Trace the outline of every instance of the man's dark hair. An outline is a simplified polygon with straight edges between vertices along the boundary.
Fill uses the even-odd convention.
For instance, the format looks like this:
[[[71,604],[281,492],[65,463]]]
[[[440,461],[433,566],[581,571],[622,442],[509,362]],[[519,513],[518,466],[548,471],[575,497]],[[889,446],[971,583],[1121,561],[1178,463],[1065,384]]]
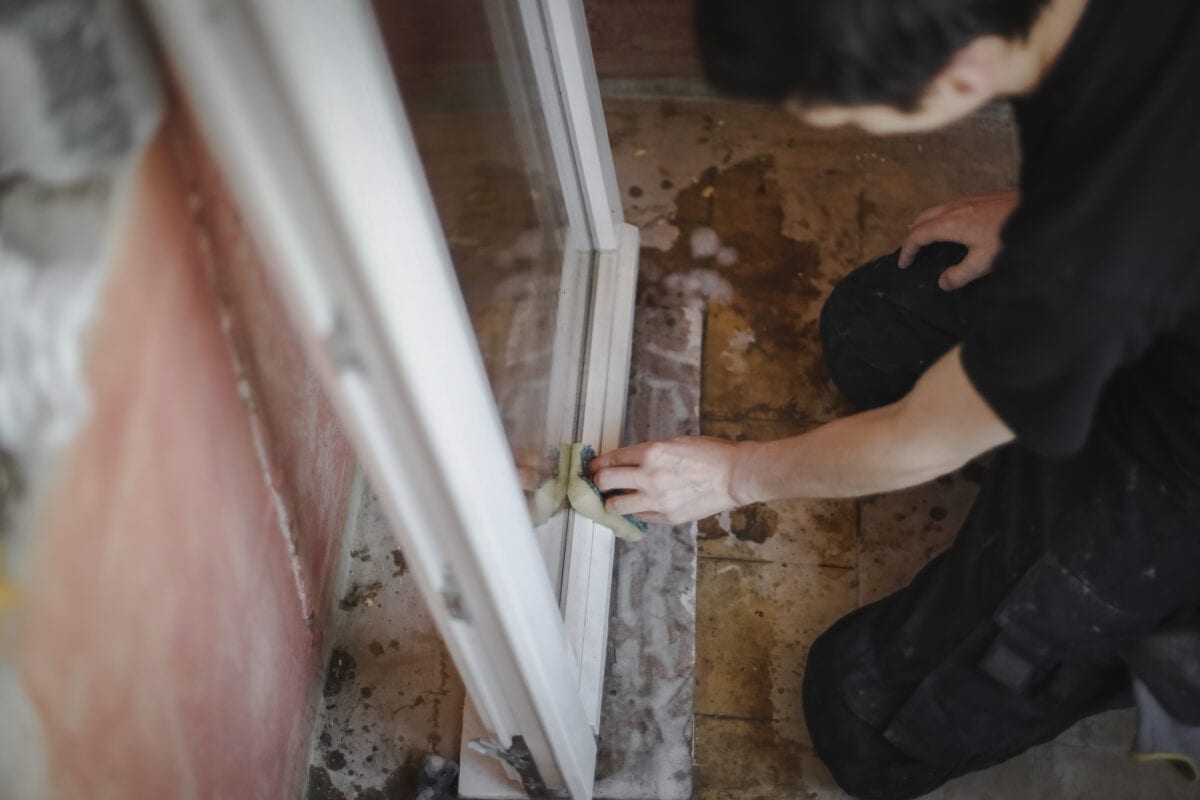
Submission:
[[[885,104],[905,110],[916,108],[929,85],[960,49],[979,36],[996,35],[1011,39],[1025,38],[1050,0],[696,0],[696,20],[703,63],[709,80],[721,91],[762,100],[779,101],[795,96],[805,101],[846,105]]]

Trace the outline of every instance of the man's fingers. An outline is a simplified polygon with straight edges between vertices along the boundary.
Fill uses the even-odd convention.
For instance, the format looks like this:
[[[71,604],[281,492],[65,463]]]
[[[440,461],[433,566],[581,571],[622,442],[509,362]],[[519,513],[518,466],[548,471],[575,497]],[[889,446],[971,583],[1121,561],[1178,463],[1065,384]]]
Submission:
[[[634,467],[608,467],[595,474],[595,482],[600,491],[606,493],[616,490],[638,490],[642,488],[641,475],[641,469]]]
[[[963,288],[988,272],[986,265],[981,260],[968,257],[962,262],[943,271],[939,279],[939,287],[946,291],[951,291]]]
[[[963,236],[965,232],[960,223],[951,218],[941,217],[917,226],[910,231],[901,249],[899,264],[900,268],[906,268],[913,263],[919,251],[924,247],[937,242],[962,242],[966,244],[969,237]]]
[[[618,515],[636,515],[644,513],[655,513],[647,501],[647,497],[639,492],[629,494],[619,495],[609,498],[605,504],[606,511]]]
[[[904,269],[911,266],[920,250],[926,246],[940,240],[941,227],[926,223],[910,231],[901,249],[899,260],[899,268]]]
[[[592,460],[589,466],[589,472],[593,475],[600,471],[614,467],[637,466],[641,464],[645,450],[652,444],[649,442],[608,452]]]

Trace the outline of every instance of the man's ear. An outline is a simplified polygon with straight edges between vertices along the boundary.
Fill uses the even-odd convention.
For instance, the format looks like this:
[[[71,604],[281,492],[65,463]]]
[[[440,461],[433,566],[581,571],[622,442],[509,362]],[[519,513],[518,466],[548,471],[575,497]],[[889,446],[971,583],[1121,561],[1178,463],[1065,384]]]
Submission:
[[[982,105],[994,98],[999,92],[998,72],[1006,44],[1000,37],[982,37],[976,39],[956,53],[951,61],[934,80],[932,87],[934,96],[938,95],[959,105]]]

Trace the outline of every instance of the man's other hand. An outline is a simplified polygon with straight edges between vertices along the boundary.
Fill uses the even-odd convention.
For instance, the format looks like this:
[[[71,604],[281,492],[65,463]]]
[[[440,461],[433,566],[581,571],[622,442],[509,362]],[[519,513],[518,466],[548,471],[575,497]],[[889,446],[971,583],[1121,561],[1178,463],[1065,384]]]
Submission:
[[[913,263],[920,249],[935,242],[954,242],[964,244],[970,252],[962,262],[946,270],[939,280],[939,286],[946,291],[959,289],[989,273],[1001,248],[999,235],[1001,229],[1020,201],[1015,190],[996,193],[965,197],[925,210],[913,222],[899,257],[899,268],[906,268]]]
[[[608,498],[606,508],[612,513],[635,516],[649,523],[676,525],[707,517],[736,507],[745,503],[735,486],[737,466],[745,445],[708,437],[684,437],[666,441],[649,442],[609,452],[593,460],[590,466],[593,480],[602,493],[617,491],[625,492]]]

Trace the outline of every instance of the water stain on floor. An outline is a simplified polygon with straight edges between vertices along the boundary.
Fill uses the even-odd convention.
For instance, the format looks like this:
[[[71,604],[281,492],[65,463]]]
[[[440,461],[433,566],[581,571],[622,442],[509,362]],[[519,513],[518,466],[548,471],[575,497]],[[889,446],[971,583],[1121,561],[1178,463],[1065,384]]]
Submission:
[[[814,241],[797,241],[782,235],[783,212],[779,187],[771,172],[775,160],[769,156],[749,159],[726,168],[711,167],[675,196],[673,213],[666,221],[680,231],[672,247],[664,252],[651,248],[643,249],[641,271],[648,279],[643,281],[640,301],[645,305],[668,305],[686,303],[688,296],[670,292],[670,276],[711,273],[730,283],[734,293],[719,299],[733,306],[756,305],[767,299],[772,306],[796,299],[821,295],[814,281],[820,272],[819,246]],[[716,240],[712,247],[697,247],[700,237]]]
[[[779,514],[767,504],[756,504],[734,510],[729,513],[708,518],[699,523],[700,536],[701,540],[712,540],[723,539],[730,535],[741,541],[762,544],[775,532],[779,522]]]

